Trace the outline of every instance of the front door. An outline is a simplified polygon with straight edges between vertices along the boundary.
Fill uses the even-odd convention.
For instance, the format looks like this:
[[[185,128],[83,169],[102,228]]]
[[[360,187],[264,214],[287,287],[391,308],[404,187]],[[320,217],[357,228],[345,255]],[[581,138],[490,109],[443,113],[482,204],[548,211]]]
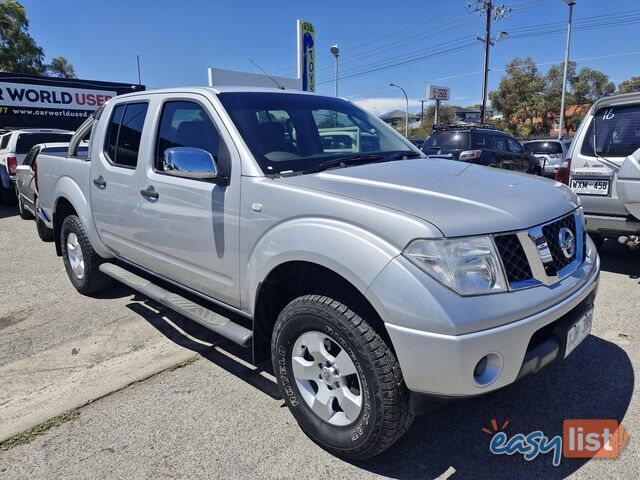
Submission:
[[[142,247],[139,242],[140,224],[140,209],[139,166],[138,157],[144,152],[143,129],[148,106],[147,102],[117,104],[110,112],[110,120],[106,128],[106,141],[104,146],[94,146],[100,152],[92,161],[89,184],[94,221],[100,237],[106,246],[117,256],[133,262],[140,262]]]
[[[155,272],[194,290],[236,307],[240,307],[239,270],[239,251],[240,160],[229,136],[223,128],[219,128],[220,120],[209,101],[200,95],[185,95],[179,99],[167,99],[159,107],[160,118],[155,129],[156,135],[152,159],[142,173],[139,186],[140,190],[151,191],[154,197],[141,197],[141,238],[146,247],[144,266]],[[165,173],[162,159],[165,150],[176,147],[192,147],[202,149],[210,153],[216,161],[220,176],[229,177],[228,186],[212,180],[176,177]]]

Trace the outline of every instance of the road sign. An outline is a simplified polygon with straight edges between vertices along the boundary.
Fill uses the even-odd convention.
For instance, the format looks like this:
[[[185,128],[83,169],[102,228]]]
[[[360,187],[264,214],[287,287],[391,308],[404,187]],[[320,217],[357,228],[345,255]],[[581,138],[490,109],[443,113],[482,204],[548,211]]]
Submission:
[[[315,92],[315,30],[313,25],[309,22],[300,19],[297,21],[298,33],[298,76],[301,81],[301,89],[304,91]]]
[[[427,99],[433,100],[446,101],[450,99],[450,87],[435,86],[427,85]]]

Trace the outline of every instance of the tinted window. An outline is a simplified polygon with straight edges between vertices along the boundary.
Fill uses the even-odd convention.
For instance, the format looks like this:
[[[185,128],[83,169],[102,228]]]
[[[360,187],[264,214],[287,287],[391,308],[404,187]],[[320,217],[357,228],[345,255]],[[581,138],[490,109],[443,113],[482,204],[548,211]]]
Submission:
[[[487,148],[491,148],[489,138],[487,134],[477,131],[473,131],[471,137],[471,148],[481,148],[479,149]]]
[[[44,143],[69,142],[71,138],[72,134],[41,133],[23,133],[18,136],[16,147],[16,154],[22,154],[27,153],[34,146],[38,144]]]
[[[131,103],[133,104],[119,105],[114,109],[107,136],[107,152],[112,162],[117,165],[131,168],[135,168],[137,164],[139,150],[143,126],[148,106],[147,103]]]
[[[241,92],[237,93],[220,93],[218,97],[229,114],[256,160],[266,174],[290,173],[311,169],[324,162],[352,156],[360,152],[374,152],[382,155],[410,150],[409,146],[383,123],[351,103],[342,99],[322,96],[281,93],[263,93]]]
[[[508,151],[507,140],[505,136],[499,135],[493,135],[492,138],[493,145],[496,150],[503,151]]]
[[[562,148],[560,142],[554,141],[537,141],[535,142],[528,142],[524,144],[525,150],[531,153],[536,154],[548,154],[552,155],[557,154],[563,154]]]
[[[514,139],[509,137],[507,137],[507,141],[509,150],[513,153],[522,153],[523,149],[521,145]]]
[[[0,145],[0,149],[5,149],[7,146],[11,135],[9,134],[3,136]]]
[[[631,106],[608,107],[597,110],[590,124],[581,148],[582,155],[595,156],[593,144],[595,129],[598,156],[625,157],[631,154],[640,147],[640,105],[629,105]]]
[[[109,125],[106,138],[107,143],[106,148],[106,152],[109,158],[113,162],[115,162],[116,154],[116,147],[120,124],[121,124],[124,111],[125,107],[124,105],[117,105],[114,109]]]
[[[427,154],[432,153],[436,150],[459,150],[468,149],[470,142],[470,131],[435,131],[426,139],[421,149]]]
[[[156,169],[163,170],[163,154],[167,149],[175,147],[191,147],[203,149],[211,154],[215,159],[219,158],[220,139],[219,134],[205,110],[198,103],[184,101],[166,102],[162,110],[157,142]]]
[[[29,152],[25,158],[23,162],[23,165],[31,166],[36,155],[39,149],[39,147],[33,147]]]

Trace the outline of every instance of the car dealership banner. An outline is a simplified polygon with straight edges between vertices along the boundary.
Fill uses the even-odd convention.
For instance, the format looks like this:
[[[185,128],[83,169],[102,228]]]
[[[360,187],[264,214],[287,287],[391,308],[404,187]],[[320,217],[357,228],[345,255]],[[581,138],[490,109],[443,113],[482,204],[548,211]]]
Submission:
[[[313,25],[308,21],[297,19],[298,43],[298,77],[301,82],[301,87],[302,91],[315,92],[315,30]]]
[[[0,73],[0,128],[58,128],[74,130],[94,111],[111,98],[120,94],[143,90],[145,86],[139,85],[83,80]]]

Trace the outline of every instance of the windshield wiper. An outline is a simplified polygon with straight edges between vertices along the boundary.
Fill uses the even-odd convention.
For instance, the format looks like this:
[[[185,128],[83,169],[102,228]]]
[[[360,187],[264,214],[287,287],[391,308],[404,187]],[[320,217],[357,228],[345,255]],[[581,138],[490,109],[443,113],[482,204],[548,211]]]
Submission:
[[[321,163],[313,167],[293,173],[296,174],[301,175],[320,172],[332,168],[343,168],[352,164],[369,163],[384,160],[384,156],[377,154],[369,154],[365,155],[356,155],[329,160]]]
[[[396,153],[389,156],[388,159],[393,160],[398,160],[402,159],[407,158],[421,157],[423,155],[419,152],[418,152],[411,150],[407,150],[405,151],[401,151]]]

